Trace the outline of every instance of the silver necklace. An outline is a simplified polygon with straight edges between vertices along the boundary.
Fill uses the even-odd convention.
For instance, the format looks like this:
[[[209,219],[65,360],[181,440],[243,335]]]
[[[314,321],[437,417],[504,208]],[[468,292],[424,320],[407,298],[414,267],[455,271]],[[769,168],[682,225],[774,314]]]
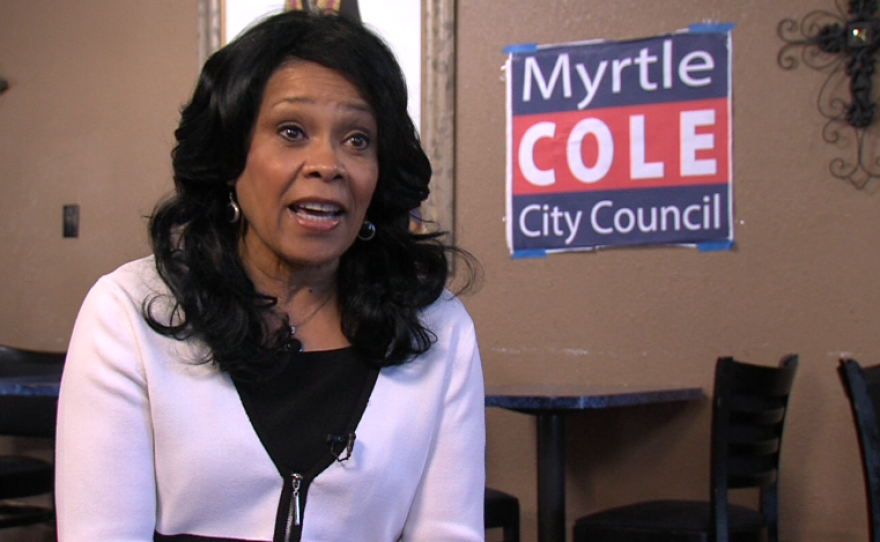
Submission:
[[[332,292],[314,311],[296,325],[290,325],[290,337],[294,337],[298,328],[300,328],[306,324],[320,312],[329,302],[334,296]]]
[[[289,335],[283,346],[284,350],[288,352],[302,353],[304,349],[303,343],[295,337],[296,332],[298,327],[301,327],[307,323],[328,304],[331,298],[335,297],[332,292],[316,309],[297,325],[289,325]]]

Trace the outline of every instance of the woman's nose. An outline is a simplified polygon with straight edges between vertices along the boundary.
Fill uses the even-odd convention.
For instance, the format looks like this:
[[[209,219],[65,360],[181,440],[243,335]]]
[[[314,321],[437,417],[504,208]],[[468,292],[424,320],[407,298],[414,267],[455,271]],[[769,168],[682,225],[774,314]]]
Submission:
[[[304,174],[309,177],[319,178],[323,180],[332,180],[341,176],[344,169],[338,150],[331,142],[325,142],[315,141],[310,147],[304,167]]]

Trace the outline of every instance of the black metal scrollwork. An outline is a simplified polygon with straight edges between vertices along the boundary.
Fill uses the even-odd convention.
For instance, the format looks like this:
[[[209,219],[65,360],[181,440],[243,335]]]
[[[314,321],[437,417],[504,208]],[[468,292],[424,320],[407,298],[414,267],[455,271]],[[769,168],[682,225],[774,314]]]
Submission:
[[[831,161],[830,170],[835,177],[847,180],[861,189],[872,179],[880,179],[880,158],[878,154],[878,139],[874,122],[877,111],[873,85],[877,51],[880,46],[880,23],[877,0],[850,0],[847,7],[843,0],[835,0],[837,11],[816,10],[807,14],[800,23],[790,18],[784,19],[777,25],[777,34],[786,43],[778,53],[777,62],[783,69],[790,70],[798,66],[800,61],[818,71],[828,74],[817,99],[818,110],[828,120],[821,134],[827,143],[842,146],[853,140],[856,152],[855,161],[838,157]]]

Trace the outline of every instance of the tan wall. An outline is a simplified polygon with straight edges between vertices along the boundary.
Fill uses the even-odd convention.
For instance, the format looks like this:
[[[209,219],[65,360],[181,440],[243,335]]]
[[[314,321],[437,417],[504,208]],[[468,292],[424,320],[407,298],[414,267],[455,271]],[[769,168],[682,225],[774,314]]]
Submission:
[[[180,107],[193,88],[199,67],[198,36],[198,0],[78,0],[1,0],[0,5],[0,73],[12,86],[0,99],[0,286],[0,343],[39,349],[65,350],[81,299],[97,278],[122,263],[149,252],[145,218],[159,197],[171,188],[170,152]],[[51,445],[35,439],[1,439],[0,450],[51,457]],[[39,526],[2,530],[0,541],[54,540],[49,529]],[[80,237],[73,239],[62,238],[62,209],[65,204],[80,204],[81,216]],[[46,505],[45,496],[32,499]]]
[[[144,217],[150,212],[157,199],[171,187],[170,151],[179,110],[193,87],[198,71],[198,0],[92,0],[72,2],[60,0],[3,0],[0,4],[0,75],[8,79],[12,87],[0,97],[0,275],[0,342],[27,347],[51,349],[66,349],[74,317],[88,288],[101,275],[121,263],[149,252]],[[62,239],[62,205],[80,204],[81,224],[79,239]]]
[[[839,355],[848,352],[867,363],[880,363],[880,213],[876,182],[864,191],[831,177],[827,166],[836,153],[820,138],[823,121],[816,108],[816,96],[825,76],[804,67],[789,73],[778,68],[776,27],[781,18],[802,16],[817,8],[835,9],[831,0],[678,0],[594,2],[557,2],[459,0],[457,14],[456,232],[460,242],[484,263],[487,285],[466,302],[478,324],[487,382],[667,383],[711,387],[714,360],[722,354],[771,365],[789,351],[801,354],[782,460],[782,538],[787,541],[859,541],[868,538],[863,483],[851,415],[835,370]],[[658,35],[704,21],[733,22],[734,141],[736,248],[731,252],[701,253],[691,248],[634,248],[554,255],[545,259],[510,260],[504,238],[505,123],[502,49],[509,44],[535,42],[547,44],[593,38],[624,39]],[[707,497],[709,401],[681,407],[636,408],[574,416],[568,420],[568,516],[648,497]],[[488,477],[490,484],[517,494],[523,502],[524,540],[536,539],[534,421],[523,414],[489,410]]]

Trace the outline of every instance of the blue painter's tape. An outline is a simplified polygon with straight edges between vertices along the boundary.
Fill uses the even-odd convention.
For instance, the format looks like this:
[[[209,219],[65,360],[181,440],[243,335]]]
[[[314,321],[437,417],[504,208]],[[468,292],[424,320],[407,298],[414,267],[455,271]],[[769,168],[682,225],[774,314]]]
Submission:
[[[698,243],[697,246],[700,252],[710,252],[730,250],[735,246],[733,241],[727,240],[729,241],[706,242],[702,243]]]
[[[735,26],[735,23],[694,23],[689,26],[689,31],[692,33],[719,33],[732,31]]]
[[[547,254],[546,250],[540,249],[531,249],[527,250],[522,250],[514,251],[512,255],[512,259],[542,258],[546,258]]]
[[[524,43],[520,44],[507,45],[503,50],[503,54],[525,53],[529,53],[537,51],[538,47],[537,43]]]

